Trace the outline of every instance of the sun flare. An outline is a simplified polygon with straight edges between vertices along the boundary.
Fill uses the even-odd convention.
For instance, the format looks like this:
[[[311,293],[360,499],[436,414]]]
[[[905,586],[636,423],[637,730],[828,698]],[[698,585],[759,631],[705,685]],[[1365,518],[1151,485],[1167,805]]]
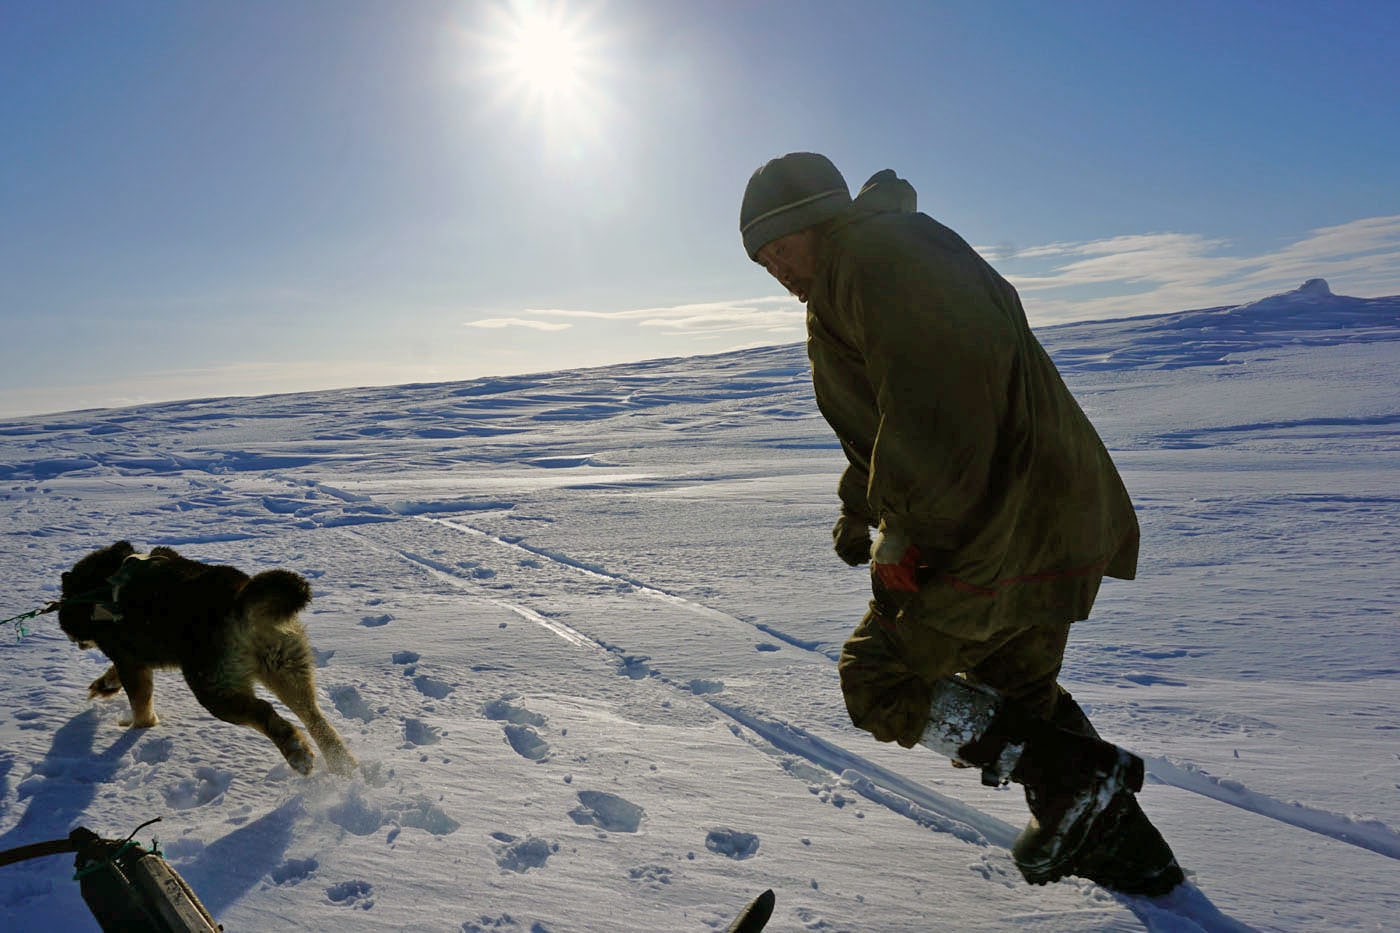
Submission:
[[[519,117],[539,121],[553,132],[571,133],[589,130],[597,124],[605,102],[600,84],[604,69],[603,36],[585,12],[562,1],[547,3],[536,0],[510,0],[496,7],[491,24],[482,38],[482,64],[496,88],[499,103]]]
[[[577,31],[557,18],[530,11],[517,20],[515,34],[509,38],[505,62],[506,69],[515,80],[535,94],[550,97],[568,93],[578,84],[585,66],[585,49]]]

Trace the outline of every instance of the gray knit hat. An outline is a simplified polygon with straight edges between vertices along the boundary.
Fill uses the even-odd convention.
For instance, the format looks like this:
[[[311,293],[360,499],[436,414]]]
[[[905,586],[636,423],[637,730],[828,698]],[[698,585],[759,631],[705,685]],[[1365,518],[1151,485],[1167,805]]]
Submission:
[[[741,206],[740,225],[744,246],[750,258],[757,262],[757,252],[770,241],[807,228],[838,215],[851,203],[848,187],[843,177],[830,160],[817,153],[795,152],[770,160],[753,173],[746,188]]]

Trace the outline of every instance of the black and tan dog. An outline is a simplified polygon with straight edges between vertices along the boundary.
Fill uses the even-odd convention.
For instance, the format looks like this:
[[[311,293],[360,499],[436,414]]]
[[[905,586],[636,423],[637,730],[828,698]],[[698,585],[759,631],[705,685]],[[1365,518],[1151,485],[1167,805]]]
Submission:
[[[273,741],[292,768],[305,775],[312,770],[314,754],[303,733],[254,692],[254,682],[261,682],[302,720],[324,755],[330,770],[345,774],[357,763],[316,703],[312,652],[297,613],[312,600],[307,580],[287,570],[271,570],[252,577],[232,567],[199,563],[161,546],[142,556],[123,540],[80,559],[71,571],[63,573],[59,618],[63,632],[82,647],[100,649],[113,665],[90,685],[89,697],[110,696],[125,689],[133,715],[121,724],[144,728],[158,724],[152,703],[153,669],[179,668],[198,701],[217,718],[257,729]]]

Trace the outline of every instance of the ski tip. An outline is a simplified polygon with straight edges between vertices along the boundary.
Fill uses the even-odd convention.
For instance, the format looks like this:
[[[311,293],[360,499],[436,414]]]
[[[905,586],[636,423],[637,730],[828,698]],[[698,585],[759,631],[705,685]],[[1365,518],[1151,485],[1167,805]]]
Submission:
[[[727,929],[726,933],[756,933],[764,929],[773,912],[776,898],[773,890],[768,889],[758,896],[747,906]]]

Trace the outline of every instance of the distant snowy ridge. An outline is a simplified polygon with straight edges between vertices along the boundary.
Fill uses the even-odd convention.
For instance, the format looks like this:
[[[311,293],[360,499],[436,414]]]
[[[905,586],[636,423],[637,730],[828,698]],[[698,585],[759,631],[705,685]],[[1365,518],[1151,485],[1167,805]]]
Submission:
[[[1334,295],[1325,279],[1311,278],[1296,289],[1240,305],[1178,312],[1161,315],[1059,325],[1043,329],[1038,335],[1061,368],[1087,370],[1140,369],[1174,369],[1189,366],[1226,364],[1239,354],[1288,346],[1320,346],[1400,340],[1400,296],[1362,298]]]

